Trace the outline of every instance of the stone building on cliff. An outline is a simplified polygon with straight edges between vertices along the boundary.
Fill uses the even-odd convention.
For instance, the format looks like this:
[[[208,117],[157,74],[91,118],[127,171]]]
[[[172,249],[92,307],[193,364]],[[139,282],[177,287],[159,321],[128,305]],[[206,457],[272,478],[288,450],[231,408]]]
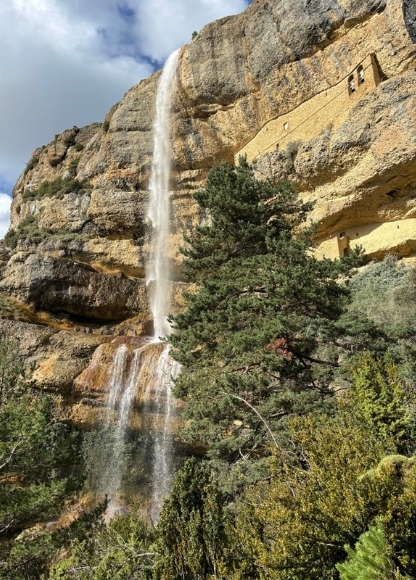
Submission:
[[[316,251],[328,256],[341,255],[358,242],[371,259],[394,253],[402,257],[416,255],[416,3],[412,0],[254,0],[244,13],[208,24],[181,50],[172,97],[171,126],[172,153],[170,250],[173,309],[181,307],[181,261],[179,250],[184,236],[202,217],[191,195],[204,184],[208,171],[222,161],[232,163],[243,153],[253,162],[259,177],[290,178],[304,198],[316,202],[310,218],[317,223]],[[147,217],[149,173],[152,157],[156,89],[161,71],[131,88],[110,110],[103,123],[67,130],[47,145],[37,148],[14,189],[11,227],[1,259],[0,290],[32,311],[68,317],[72,325],[70,330],[1,320],[3,328],[14,326],[28,363],[37,364],[35,379],[40,388],[60,393],[72,419],[80,424],[97,411],[98,391],[88,393],[88,388],[74,389],[95,348],[115,334],[146,334],[150,327],[144,267],[149,250],[149,228]],[[86,327],[92,331],[89,335],[71,330]]]

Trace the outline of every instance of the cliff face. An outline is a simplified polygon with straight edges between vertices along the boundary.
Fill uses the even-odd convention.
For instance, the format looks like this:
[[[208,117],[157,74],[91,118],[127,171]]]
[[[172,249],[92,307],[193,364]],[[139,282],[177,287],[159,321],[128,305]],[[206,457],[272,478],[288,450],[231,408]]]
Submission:
[[[311,218],[318,222],[317,251],[328,256],[340,255],[359,242],[370,257],[392,252],[404,256],[416,253],[416,9],[413,0],[255,0],[244,13],[208,24],[191,43],[181,49],[172,106],[171,245],[173,309],[180,307],[179,293],[181,274],[179,248],[184,236],[201,218],[191,196],[203,184],[209,169],[223,160],[231,163],[243,153],[253,162],[259,175],[293,179],[303,197],[317,201]],[[150,327],[144,273],[150,233],[146,217],[149,175],[153,145],[153,120],[159,71],[128,91],[121,102],[113,106],[103,123],[79,129],[75,127],[57,136],[53,142],[36,150],[14,189],[11,229],[6,239],[10,250],[1,256],[3,268],[0,290],[35,309],[71,316],[77,325],[94,329],[91,339],[106,342],[105,332],[146,334]],[[72,381],[81,369],[72,369]],[[42,372],[36,377],[42,386]]]

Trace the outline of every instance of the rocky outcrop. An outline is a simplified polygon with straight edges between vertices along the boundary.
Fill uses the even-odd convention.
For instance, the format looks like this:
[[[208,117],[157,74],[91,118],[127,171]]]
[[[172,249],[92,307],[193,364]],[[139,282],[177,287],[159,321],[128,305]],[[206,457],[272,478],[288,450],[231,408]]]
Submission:
[[[416,255],[416,70],[416,8],[412,0],[254,0],[244,13],[208,24],[180,53],[172,104],[171,238],[170,247],[173,309],[180,307],[181,261],[179,250],[184,236],[202,218],[191,194],[203,185],[209,169],[223,160],[233,163],[241,153],[248,155],[260,177],[292,178],[304,198],[316,201],[311,217],[317,224],[317,253],[335,257],[359,243],[371,258],[394,252],[402,256]],[[106,324],[116,334],[128,331],[142,333],[150,330],[144,270],[149,250],[149,228],[147,214],[149,174],[152,155],[156,87],[160,76],[160,71],[129,90],[120,103],[113,106],[103,123],[79,129],[75,127],[55,137],[53,142],[36,150],[14,189],[11,229],[5,239],[9,254],[2,251],[0,289],[36,309],[71,317],[77,325]],[[40,366],[36,378],[41,386],[47,374]]]
[[[71,403],[74,380],[88,364],[93,353],[97,347],[105,341],[109,341],[112,337],[97,333],[93,334],[73,330],[62,330],[50,325],[43,325],[12,320],[0,320],[0,336],[10,336],[18,342],[20,352],[29,368],[34,369],[33,378],[34,384],[40,389],[46,392],[53,393],[65,403]]]

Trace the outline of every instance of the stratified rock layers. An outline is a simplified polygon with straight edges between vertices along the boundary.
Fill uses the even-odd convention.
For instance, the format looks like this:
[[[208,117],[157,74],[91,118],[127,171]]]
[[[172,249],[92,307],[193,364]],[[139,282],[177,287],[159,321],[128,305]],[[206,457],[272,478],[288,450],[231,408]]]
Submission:
[[[171,241],[170,245],[173,309],[180,307],[181,263],[179,248],[193,225],[203,219],[191,195],[204,184],[208,170],[222,161],[232,163],[245,152],[260,177],[291,178],[303,196],[316,202],[311,218],[317,222],[317,251],[330,257],[342,254],[359,242],[370,257],[392,252],[405,256],[416,253],[416,9],[413,0],[255,0],[244,13],[208,24],[191,43],[181,49],[172,106]],[[147,222],[148,184],[153,146],[153,123],[159,71],[128,91],[120,103],[113,106],[103,123],[79,129],[75,127],[56,137],[52,143],[36,150],[14,189],[11,230],[7,242],[11,246],[9,259],[2,255],[3,272],[0,289],[37,309],[66,314],[88,323],[116,323],[137,316],[142,330],[149,327],[144,271],[149,249],[149,226]],[[56,183],[55,191],[42,189],[45,181]]]

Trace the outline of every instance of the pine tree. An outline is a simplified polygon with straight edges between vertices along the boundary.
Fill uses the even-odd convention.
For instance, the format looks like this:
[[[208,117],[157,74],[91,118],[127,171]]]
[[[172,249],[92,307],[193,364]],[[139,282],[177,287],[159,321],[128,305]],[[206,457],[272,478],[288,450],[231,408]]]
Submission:
[[[170,496],[163,508],[157,529],[158,535],[158,550],[160,557],[156,565],[155,577],[159,580],[204,580],[210,578],[223,578],[221,571],[226,549],[226,541],[223,510],[224,498],[218,487],[208,465],[195,459],[189,459],[175,478],[174,486]]]
[[[311,251],[311,230],[302,226],[310,206],[301,202],[289,183],[283,182],[277,186],[270,181],[257,181],[250,166],[242,159],[237,167],[222,166],[210,172],[205,188],[195,196],[201,208],[209,214],[210,224],[197,227],[184,250],[184,268],[189,280],[195,283],[195,291],[185,294],[185,310],[172,319],[176,332],[170,338],[174,356],[184,367],[176,385],[176,395],[186,401],[187,438],[207,444],[212,455],[230,459],[261,456],[271,443],[276,444],[275,432],[284,428],[287,417],[293,413],[306,412],[318,406],[325,406],[332,394],[328,377],[338,365],[337,340],[344,332],[337,322],[347,301],[348,289],[335,281],[341,272],[349,270],[342,261],[316,260]]]
[[[353,383],[348,394],[348,403],[361,412],[367,423],[373,427],[381,438],[393,438],[398,450],[402,449],[407,439],[413,435],[415,420],[414,413],[407,403],[404,389],[399,378],[397,365],[389,351],[378,357],[369,352],[363,353],[354,359],[350,367]]]
[[[81,469],[75,467],[79,438],[75,430],[54,420],[52,399],[32,389],[25,372],[23,359],[14,343],[6,338],[0,341],[0,576],[10,578],[39,578],[48,552],[38,538],[14,541],[15,536],[28,527],[56,516],[64,499],[80,482]]]
[[[394,580],[393,570],[392,555],[384,534],[380,521],[376,520],[376,522],[364,533],[360,537],[353,550],[349,545],[345,547],[348,557],[345,562],[336,566],[337,570],[339,571],[341,580]]]

